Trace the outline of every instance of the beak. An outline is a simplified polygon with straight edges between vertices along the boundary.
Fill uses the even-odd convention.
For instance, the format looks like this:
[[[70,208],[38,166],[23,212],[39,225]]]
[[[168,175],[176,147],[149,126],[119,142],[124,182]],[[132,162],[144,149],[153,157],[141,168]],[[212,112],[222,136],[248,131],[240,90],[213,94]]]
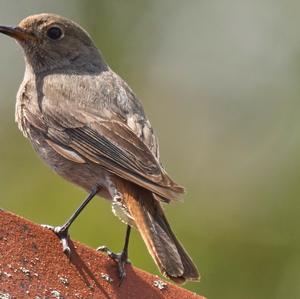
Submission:
[[[1,26],[0,27],[0,33],[2,33],[11,37],[19,41],[34,40],[37,38],[33,35],[25,31],[19,27]]]

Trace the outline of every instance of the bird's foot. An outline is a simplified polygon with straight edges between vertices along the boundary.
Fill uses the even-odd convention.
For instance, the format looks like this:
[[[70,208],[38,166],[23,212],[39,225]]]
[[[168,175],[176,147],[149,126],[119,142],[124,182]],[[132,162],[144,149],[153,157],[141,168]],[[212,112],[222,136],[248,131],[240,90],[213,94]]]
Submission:
[[[41,226],[52,231],[59,237],[61,243],[63,248],[63,252],[69,257],[71,256],[71,250],[69,244],[69,237],[68,230],[66,229],[63,228],[65,227],[57,226],[43,225]]]
[[[115,253],[111,251],[108,247],[105,246],[101,246],[96,249],[98,251],[104,252],[117,263],[118,269],[118,273],[120,281],[119,285],[121,285],[123,281],[126,276],[125,266],[126,264],[130,264],[130,260],[129,262],[128,257],[127,251],[123,251],[120,253]]]

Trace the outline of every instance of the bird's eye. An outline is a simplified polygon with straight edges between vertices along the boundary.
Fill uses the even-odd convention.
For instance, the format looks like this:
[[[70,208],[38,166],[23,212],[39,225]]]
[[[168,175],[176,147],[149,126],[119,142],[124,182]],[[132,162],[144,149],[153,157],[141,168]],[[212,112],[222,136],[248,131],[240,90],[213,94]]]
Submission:
[[[54,27],[50,27],[47,31],[47,35],[50,39],[54,40],[58,40],[58,39],[62,38],[63,34],[62,30],[59,27],[55,26]]]

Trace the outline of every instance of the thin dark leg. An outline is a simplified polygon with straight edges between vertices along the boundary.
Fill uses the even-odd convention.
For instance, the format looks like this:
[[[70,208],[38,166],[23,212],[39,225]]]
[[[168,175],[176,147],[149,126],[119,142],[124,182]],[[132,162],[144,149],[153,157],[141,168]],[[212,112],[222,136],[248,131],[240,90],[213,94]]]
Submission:
[[[79,215],[86,206],[93,198],[99,191],[101,188],[99,187],[95,187],[97,188],[94,188],[84,201],[82,203],[79,207],[69,219],[61,228],[61,230],[65,230],[64,231],[68,230],[71,225]]]
[[[68,240],[69,236],[68,231],[71,225],[79,215],[86,206],[99,191],[100,191],[101,187],[97,186],[91,192],[74,213],[64,225],[55,227],[47,225],[43,225],[43,227],[45,227],[51,230],[56,233],[58,237],[59,237],[63,247],[63,251],[67,254],[70,255],[71,251],[69,246],[68,244]]]
[[[125,241],[123,249],[123,253],[126,253],[126,259],[127,261],[128,253],[128,249],[129,241],[130,237],[131,227],[130,225],[127,225],[126,233],[125,237]]]
[[[127,225],[126,233],[125,237],[125,241],[123,249],[121,253],[116,253],[112,252],[109,248],[105,246],[101,246],[97,248],[97,251],[105,252],[110,257],[117,263],[120,281],[119,286],[122,282],[126,275],[125,266],[126,263],[129,263],[128,258],[128,249],[129,241],[130,237],[131,227],[130,225]]]

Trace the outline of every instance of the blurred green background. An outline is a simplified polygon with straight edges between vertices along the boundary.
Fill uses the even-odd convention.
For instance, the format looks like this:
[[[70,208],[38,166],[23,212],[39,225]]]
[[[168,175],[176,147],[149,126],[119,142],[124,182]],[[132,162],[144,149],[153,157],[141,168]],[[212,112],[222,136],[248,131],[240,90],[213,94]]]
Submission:
[[[201,283],[189,283],[184,286],[209,298],[274,298],[300,298],[300,183],[300,86],[300,34],[299,1],[233,1],[175,1],[144,0],[68,1],[0,1],[0,24],[15,24],[28,15],[43,12],[54,12],[73,19],[87,29],[113,69],[127,81],[141,99],[160,140],[162,161],[173,178],[188,189],[184,203],[167,205],[166,211],[173,228],[197,264],[202,275]],[[39,223],[61,225],[84,198],[85,192],[59,178],[38,159],[28,142],[21,135],[14,122],[15,95],[23,76],[24,64],[21,51],[13,41],[0,35],[0,160],[0,206]],[[125,226],[111,214],[110,203],[97,199],[89,205],[71,229],[72,237],[93,247],[106,244],[116,251],[122,248]],[[130,257],[134,265],[154,273],[158,272],[136,231],[130,243]]]

